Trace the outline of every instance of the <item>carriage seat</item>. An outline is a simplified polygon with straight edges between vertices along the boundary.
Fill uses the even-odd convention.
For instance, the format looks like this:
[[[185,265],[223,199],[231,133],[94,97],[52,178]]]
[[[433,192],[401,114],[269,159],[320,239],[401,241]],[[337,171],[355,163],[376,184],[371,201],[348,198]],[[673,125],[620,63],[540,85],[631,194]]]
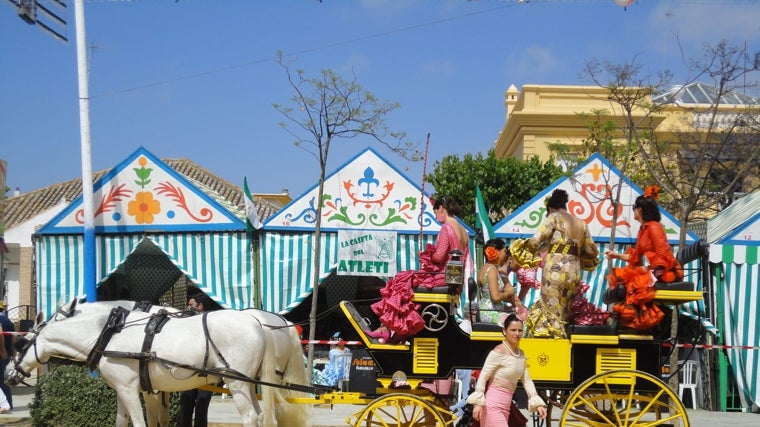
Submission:
[[[606,324],[600,325],[582,325],[570,324],[567,329],[568,335],[602,335],[606,336],[611,335],[617,335],[617,330],[616,325],[610,325]]]
[[[691,262],[700,258],[705,259],[709,254],[709,244],[703,239],[700,240],[690,245],[680,248],[676,255],[676,259],[682,267]],[[695,284],[690,281],[682,281],[678,282],[673,282],[669,283],[665,282],[656,282],[654,285],[655,289],[660,290],[693,291],[695,290]]]
[[[468,296],[467,309],[469,309],[471,325],[473,331],[488,332],[501,332],[502,328],[498,324],[487,322],[481,322],[479,306],[477,301],[478,289],[478,285],[474,278],[470,277],[468,280]]]
[[[425,281],[426,277],[428,279],[433,276],[444,276],[445,272],[434,272],[420,271],[413,274],[412,281],[412,287],[415,293],[439,294],[460,295],[463,286],[449,285],[442,281],[438,285],[431,288],[423,285],[415,285],[415,279],[419,276],[424,277],[418,281]]]
[[[424,286],[417,286],[413,289],[415,293],[422,293],[445,294],[449,294],[449,287],[447,286],[437,286],[432,288],[428,288]]]
[[[697,242],[687,246],[680,248],[676,255],[676,259],[682,267],[687,264],[699,258],[706,258],[709,253],[709,244],[702,239]],[[653,287],[657,290],[678,291],[683,291],[692,292],[696,290],[695,284],[691,281],[683,281],[675,282],[655,282]],[[617,286],[606,290],[603,295],[603,300],[605,304],[613,304],[624,300],[626,293],[625,286],[619,283]]]

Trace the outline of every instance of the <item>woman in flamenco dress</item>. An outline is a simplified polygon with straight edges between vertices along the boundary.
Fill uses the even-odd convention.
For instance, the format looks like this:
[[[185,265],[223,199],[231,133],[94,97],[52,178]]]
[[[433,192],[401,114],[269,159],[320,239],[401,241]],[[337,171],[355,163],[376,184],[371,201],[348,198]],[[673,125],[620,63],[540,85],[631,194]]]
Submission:
[[[446,285],[444,272],[452,250],[461,251],[465,272],[471,270],[472,263],[469,253],[469,235],[456,217],[461,213],[460,203],[450,197],[441,197],[433,202],[433,209],[437,220],[442,226],[436,238],[435,245],[428,244],[425,250],[420,255],[420,270],[410,270],[397,273],[393,278],[389,279],[384,288],[380,291],[381,300],[371,305],[372,310],[380,318],[381,326],[374,331],[364,331],[367,335],[386,343],[398,343],[419,332],[424,328],[424,321],[418,311],[420,306],[412,302],[415,287],[424,286],[428,288]]]

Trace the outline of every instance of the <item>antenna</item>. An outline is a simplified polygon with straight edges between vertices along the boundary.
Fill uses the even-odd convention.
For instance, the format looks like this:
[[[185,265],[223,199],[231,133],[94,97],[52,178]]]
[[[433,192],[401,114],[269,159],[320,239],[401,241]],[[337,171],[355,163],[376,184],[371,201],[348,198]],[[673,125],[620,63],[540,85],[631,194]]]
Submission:
[[[65,3],[61,0],[47,0],[48,6],[43,5],[37,0],[7,0],[16,7],[19,17],[25,22],[30,25],[36,25],[40,28],[49,33],[55,38],[64,42],[68,42],[65,33],[67,24],[65,18],[67,7]]]

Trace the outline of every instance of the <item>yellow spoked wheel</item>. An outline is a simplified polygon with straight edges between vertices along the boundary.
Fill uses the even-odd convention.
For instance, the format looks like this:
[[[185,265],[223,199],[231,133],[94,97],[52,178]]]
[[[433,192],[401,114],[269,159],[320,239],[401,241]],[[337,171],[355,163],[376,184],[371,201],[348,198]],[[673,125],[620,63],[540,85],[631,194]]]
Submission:
[[[361,412],[349,418],[348,423],[358,427],[392,426],[407,427],[428,427],[449,426],[453,424],[453,415],[447,410],[437,408],[432,403],[414,395],[400,394],[390,394],[378,398],[373,401]],[[350,421],[355,416],[356,422]]]
[[[565,402],[560,424],[562,426],[589,426],[593,427],[612,426],[624,427],[663,426],[689,427],[689,421],[684,407],[678,398],[663,381],[645,372],[624,369],[605,372],[591,377],[575,389]]]

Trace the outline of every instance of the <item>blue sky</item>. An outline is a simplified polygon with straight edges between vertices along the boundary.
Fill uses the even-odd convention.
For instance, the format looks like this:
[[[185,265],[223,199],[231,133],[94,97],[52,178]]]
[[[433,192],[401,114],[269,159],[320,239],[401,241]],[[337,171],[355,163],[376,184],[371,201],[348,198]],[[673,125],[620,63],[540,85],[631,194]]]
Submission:
[[[426,134],[430,133],[427,170],[446,155],[483,152],[491,148],[505,121],[504,92],[513,84],[591,84],[580,75],[584,64],[591,59],[620,63],[634,59],[651,72],[670,68],[681,82],[687,78],[678,41],[689,59],[699,57],[703,45],[724,39],[744,45],[752,52],[760,50],[760,0],[638,0],[624,10],[612,0],[516,1],[330,0],[135,0],[89,0],[85,2],[86,36],[90,51],[90,81],[91,159],[94,172],[114,166],[142,145],[160,158],[188,158],[240,187],[246,175],[252,192],[276,193],[287,188],[294,198],[315,184],[320,173],[315,157],[292,144],[293,138],[277,124],[284,119],[271,105],[288,102],[292,94],[283,70],[273,61],[279,49],[310,77],[329,67],[346,78],[355,73],[359,83],[379,98],[400,103],[402,107],[386,117],[389,128],[404,132],[424,150]],[[68,43],[61,43],[40,29],[22,22],[9,0],[0,0],[0,158],[8,162],[7,186],[26,192],[80,176],[82,169],[73,0],[67,0]],[[358,139],[336,141],[329,155],[328,172],[347,161],[371,142]],[[420,184],[424,162],[410,163],[374,144],[378,152]]]

